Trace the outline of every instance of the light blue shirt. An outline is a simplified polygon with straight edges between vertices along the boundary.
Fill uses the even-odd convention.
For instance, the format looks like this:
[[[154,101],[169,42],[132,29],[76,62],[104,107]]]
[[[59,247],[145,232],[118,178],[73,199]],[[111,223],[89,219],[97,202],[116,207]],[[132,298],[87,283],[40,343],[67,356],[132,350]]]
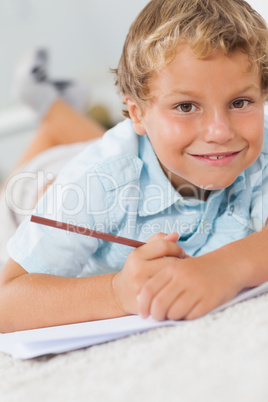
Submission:
[[[259,158],[226,189],[212,191],[206,201],[183,198],[173,187],[163,172],[147,136],[136,136],[130,120],[126,120],[105,134],[103,138],[87,145],[84,151],[67,164],[37,206],[35,213],[47,218],[65,222],[142,241],[159,232],[169,233],[175,231],[180,234],[179,244],[183,247],[186,253],[196,256],[212,251],[228,243],[242,238],[262,228],[268,216],[268,125],[265,123],[265,141]],[[122,268],[131,248],[126,246],[108,242],[69,232],[32,223],[26,218],[8,244],[9,255],[29,272],[39,272],[65,276],[86,276],[118,271]]]

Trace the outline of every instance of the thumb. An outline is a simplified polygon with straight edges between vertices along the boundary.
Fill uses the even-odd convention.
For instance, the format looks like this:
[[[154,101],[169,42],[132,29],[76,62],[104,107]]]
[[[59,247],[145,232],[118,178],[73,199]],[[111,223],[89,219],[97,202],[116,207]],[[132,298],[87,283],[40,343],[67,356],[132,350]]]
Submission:
[[[179,234],[177,232],[173,232],[169,234],[168,234],[160,232],[150,237],[147,241],[147,243],[150,243],[157,240],[165,240],[176,243],[177,242],[179,238]],[[181,252],[179,256],[179,258],[183,258],[182,259],[186,257],[185,251],[181,248]]]
[[[179,234],[177,232],[173,232],[169,234],[168,234],[163,237],[164,240],[167,240],[175,243],[177,242],[179,238]]]
[[[158,233],[150,237],[147,241],[147,243],[149,243],[153,241],[160,240],[166,240],[177,243],[179,237],[178,233],[175,232],[168,234],[161,232]]]

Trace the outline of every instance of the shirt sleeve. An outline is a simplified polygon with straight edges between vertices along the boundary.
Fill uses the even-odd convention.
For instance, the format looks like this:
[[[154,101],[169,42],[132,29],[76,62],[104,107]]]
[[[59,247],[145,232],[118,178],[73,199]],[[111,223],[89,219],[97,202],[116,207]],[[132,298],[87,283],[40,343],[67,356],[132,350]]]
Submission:
[[[268,154],[263,154],[260,156],[261,162],[261,168],[258,172],[252,175],[252,181],[254,182],[253,187],[252,195],[251,212],[251,220],[254,232],[255,231],[261,230],[265,225],[268,218]]]
[[[31,222],[29,217],[24,220],[8,243],[8,252],[11,258],[20,264],[28,273],[45,273],[72,277],[79,276],[88,260],[98,249],[101,241],[81,234],[73,233]],[[61,173],[39,202],[34,212],[35,215],[92,229],[104,222],[106,214],[105,195],[103,188],[97,176],[76,160],[68,165]],[[90,191],[94,186],[94,192]]]

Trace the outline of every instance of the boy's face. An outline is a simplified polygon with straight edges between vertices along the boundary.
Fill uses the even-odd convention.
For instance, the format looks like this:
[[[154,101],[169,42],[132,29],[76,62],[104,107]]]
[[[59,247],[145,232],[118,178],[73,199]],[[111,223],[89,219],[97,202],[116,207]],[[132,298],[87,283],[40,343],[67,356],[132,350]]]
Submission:
[[[129,99],[126,100],[133,122],[139,119],[140,123],[135,123],[134,127],[138,134],[147,134],[164,171],[176,189],[180,191],[190,186],[194,191],[197,187],[210,190],[224,188],[232,184],[241,172],[254,162],[260,153],[262,147],[264,131],[264,102],[261,89],[261,81],[259,73],[249,68],[247,56],[240,51],[229,57],[225,57],[221,50],[204,59],[198,59],[189,47],[185,45],[176,55],[173,61],[158,72],[152,79],[150,83],[150,92],[153,98],[145,108],[142,117],[135,102]]]

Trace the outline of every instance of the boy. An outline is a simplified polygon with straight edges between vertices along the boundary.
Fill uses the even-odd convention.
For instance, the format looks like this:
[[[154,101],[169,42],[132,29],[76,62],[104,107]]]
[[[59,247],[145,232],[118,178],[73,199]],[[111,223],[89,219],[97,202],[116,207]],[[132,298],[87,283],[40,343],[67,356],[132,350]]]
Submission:
[[[267,253],[268,230],[265,225],[268,213],[267,185],[268,147],[265,141],[264,106],[268,89],[268,29],[263,19],[243,0],[151,0],[130,27],[117,72],[117,85],[125,100],[127,108],[125,115],[130,118],[113,129],[68,164],[38,204],[36,213],[45,217],[144,241],[150,237],[144,246],[134,249],[31,223],[28,218],[19,228],[8,247],[11,258],[0,276],[0,332],[4,332],[135,314],[156,319],[191,319],[199,317],[232,298],[244,288],[258,285],[268,279]]]

